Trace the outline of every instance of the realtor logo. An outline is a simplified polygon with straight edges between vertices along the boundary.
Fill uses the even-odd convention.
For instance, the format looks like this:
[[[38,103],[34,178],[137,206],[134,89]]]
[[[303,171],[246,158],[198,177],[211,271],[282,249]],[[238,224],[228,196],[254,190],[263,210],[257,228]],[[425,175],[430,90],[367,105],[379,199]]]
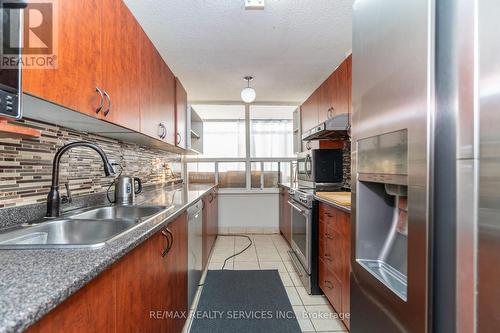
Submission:
[[[7,69],[17,69],[20,63],[26,69],[57,69],[58,35],[58,11],[57,0],[0,0],[2,14],[0,28],[1,48],[0,52],[1,58],[0,68]]]

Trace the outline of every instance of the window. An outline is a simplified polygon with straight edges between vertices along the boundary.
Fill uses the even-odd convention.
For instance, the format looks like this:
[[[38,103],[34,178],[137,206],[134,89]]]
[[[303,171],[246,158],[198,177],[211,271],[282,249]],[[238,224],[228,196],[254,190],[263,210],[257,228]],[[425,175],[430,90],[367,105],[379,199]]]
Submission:
[[[213,184],[216,182],[215,175],[215,163],[211,162],[207,162],[203,163],[187,163],[187,168],[188,182],[191,184]]]
[[[250,191],[260,191],[264,190],[275,192],[280,181],[289,182],[292,172],[291,164],[295,159],[293,152],[293,111],[298,107],[294,106],[232,105],[192,105],[204,122],[203,131],[203,155],[186,157],[188,179],[189,183],[199,183],[217,181],[221,189],[225,189],[229,192]]]
[[[194,107],[204,122],[203,135],[203,154],[199,157],[206,158],[243,158],[246,156],[245,127],[245,107],[242,105],[199,105]]]
[[[251,162],[251,187],[255,189],[256,188],[277,188],[279,180],[279,175],[278,162]]]
[[[294,106],[259,106],[250,106],[250,141],[251,157],[268,158],[293,157],[293,111],[297,108]]]
[[[244,162],[226,162],[224,163],[218,163],[218,183],[220,188],[235,188],[246,189],[246,168]]]

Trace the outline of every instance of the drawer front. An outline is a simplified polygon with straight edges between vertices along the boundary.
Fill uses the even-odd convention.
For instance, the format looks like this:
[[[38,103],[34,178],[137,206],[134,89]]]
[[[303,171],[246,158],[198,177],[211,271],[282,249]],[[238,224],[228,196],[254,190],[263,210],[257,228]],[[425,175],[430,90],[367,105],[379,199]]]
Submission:
[[[342,216],[340,215],[342,212],[326,204],[322,203],[320,203],[319,208],[319,217],[320,223],[322,223],[340,233],[342,233],[342,226],[340,222]]]
[[[322,240],[320,237],[320,244],[319,253],[320,257],[330,270],[335,274],[338,280],[343,276],[344,270],[344,262],[343,243],[342,235],[336,232],[330,228],[325,228]]]
[[[321,289],[324,293],[327,298],[334,308],[338,313],[343,313],[342,304],[342,287],[339,281],[328,267],[323,260],[320,259],[319,268],[319,284]]]

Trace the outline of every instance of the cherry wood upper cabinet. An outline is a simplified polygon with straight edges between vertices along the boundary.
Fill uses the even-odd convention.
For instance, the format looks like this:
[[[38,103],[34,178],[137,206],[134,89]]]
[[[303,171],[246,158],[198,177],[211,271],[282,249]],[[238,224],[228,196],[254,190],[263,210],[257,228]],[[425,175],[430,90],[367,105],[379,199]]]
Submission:
[[[164,141],[175,146],[175,77],[163,60],[145,33],[141,32],[141,43],[140,82],[140,96],[141,132],[147,135]]]
[[[312,128],[318,124],[318,94],[316,90],[303,104],[301,108],[301,121],[302,133]]]
[[[58,1],[59,10],[58,45],[58,69],[23,69],[23,91],[30,94],[95,117],[97,108],[100,102],[100,97],[96,90],[96,86],[100,80],[101,68],[101,48],[100,29],[102,9],[102,0],[71,0],[71,1]]]
[[[101,31],[101,48],[102,52],[101,61],[102,72],[99,87],[103,90],[107,102],[100,113],[102,119],[136,131],[140,131],[140,114],[139,110],[140,100],[140,94],[138,90],[140,61],[140,38],[141,28],[122,0],[107,0],[102,2]]]
[[[331,79],[335,73],[332,73],[323,83],[318,89],[318,123],[324,122],[326,120],[331,116],[331,100],[332,88]]]
[[[349,101],[350,89],[348,75],[348,65],[347,60],[344,60],[335,72],[335,79],[333,83],[333,94],[331,94],[333,111],[333,116],[343,114],[347,114],[349,111]]]
[[[176,82],[176,142],[176,146],[183,149],[187,149],[187,97],[187,93],[185,89],[179,79],[177,77]]]

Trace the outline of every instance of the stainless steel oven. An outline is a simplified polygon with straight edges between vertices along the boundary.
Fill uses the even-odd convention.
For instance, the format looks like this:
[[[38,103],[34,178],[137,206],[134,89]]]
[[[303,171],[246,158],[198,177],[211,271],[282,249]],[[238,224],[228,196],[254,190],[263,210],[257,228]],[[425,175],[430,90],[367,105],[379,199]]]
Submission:
[[[290,201],[287,201],[291,211],[292,228],[291,233],[291,243],[292,251],[290,251],[290,256],[298,274],[305,288],[309,294],[320,294],[318,283],[318,231],[317,204],[312,194],[298,190],[291,192]]]

